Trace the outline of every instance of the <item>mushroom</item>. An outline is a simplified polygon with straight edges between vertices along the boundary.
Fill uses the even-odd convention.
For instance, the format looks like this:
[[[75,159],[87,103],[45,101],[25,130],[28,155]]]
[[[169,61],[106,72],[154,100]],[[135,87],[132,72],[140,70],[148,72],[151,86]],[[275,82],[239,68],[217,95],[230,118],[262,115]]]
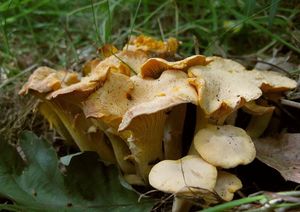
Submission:
[[[28,80],[23,86],[19,92],[20,95],[24,95],[28,93],[30,91],[35,91],[44,95],[48,93],[59,89],[64,88],[72,84],[76,83],[80,81],[80,79],[79,75],[73,72],[61,71],[57,71],[48,67],[44,66],[37,68],[34,72],[29,78]]]
[[[234,193],[238,190],[242,188],[242,183],[239,178],[232,174],[224,171],[218,171],[217,180],[214,190],[222,199],[226,201],[230,201],[233,199]]]
[[[255,69],[247,73],[255,80],[257,84],[264,93],[274,92],[278,93],[286,91],[293,89],[297,87],[297,82],[294,80],[287,77],[280,73],[272,71],[261,70],[257,70]]]
[[[83,110],[87,117],[91,117],[99,119],[109,126],[119,131],[121,136],[127,143],[135,160],[140,174],[145,181],[147,181],[149,171],[155,162],[164,158],[162,148],[162,144],[166,114],[164,110],[180,104],[191,102],[196,104],[197,98],[197,94],[193,87],[189,84],[187,76],[184,72],[176,71],[164,71],[159,79],[143,79],[138,76],[129,77],[118,73],[110,73],[104,85],[86,99],[83,104]],[[118,104],[114,104],[117,100]]]
[[[283,91],[292,89],[296,87],[296,82],[275,72],[267,71],[256,71],[258,70],[247,71],[243,66],[236,62],[218,57],[208,57],[207,60],[210,60],[209,64],[202,66],[193,66],[188,71],[189,76],[191,79],[190,81],[197,89],[199,97],[199,101],[200,107],[204,110],[205,114],[214,119],[218,120],[217,124],[222,124],[228,115],[229,115],[234,111],[241,107],[247,102],[258,99],[262,94],[262,92],[271,91]]]
[[[144,52],[140,51],[133,52],[131,51],[121,51],[108,57],[103,60],[95,67],[91,71],[87,76],[81,78],[80,82],[76,83],[72,85],[61,89],[52,93],[48,97],[49,99],[58,97],[58,96],[62,95],[67,98],[72,102],[76,96],[77,101],[83,101],[98,88],[102,86],[106,80],[109,72],[113,72],[122,74],[126,76],[130,76],[132,74],[136,74],[140,72],[140,68],[143,63],[149,58]],[[76,95],[73,94],[76,93]]]
[[[51,114],[43,115],[47,118],[50,118],[49,122],[53,122],[52,117],[58,117],[59,119],[58,123],[62,123],[77,145],[81,151],[96,151],[104,161],[115,162],[115,158],[111,148],[106,141],[103,132],[98,131],[94,132],[89,130],[94,126],[91,121],[86,119],[79,106],[79,102],[76,102],[76,98],[74,98],[74,102],[67,101],[63,98],[56,98],[48,99],[48,96],[55,92],[77,83],[80,77],[75,73],[63,71],[56,71],[47,67],[40,67],[31,75],[27,83],[24,85],[19,94],[23,95],[29,92],[38,97],[43,102],[42,110]],[[57,130],[63,132],[59,124]],[[61,136],[65,136],[67,135],[64,131]]]
[[[49,123],[50,127],[50,129],[54,128],[63,138],[66,142],[66,144],[70,145],[74,145],[74,143],[73,139],[68,130],[63,123],[59,117],[48,104],[42,101],[40,101],[37,106],[37,110],[44,116]]]
[[[111,44],[106,44],[102,46],[103,47],[98,48],[98,53],[102,54],[100,55],[106,58],[115,54],[118,53],[119,50],[113,45]]]
[[[178,70],[186,72],[188,68],[189,68],[196,65],[205,65],[209,62],[207,62],[205,56],[201,55],[195,55],[190,57],[189,57],[179,61],[171,62],[168,61],[161,58],[151,58],[149,59],[142,65],[140,75],[144,78],[149,77],[154,78],[158,78],[164,70]]]
[[[88,75],[92,72],[94,71],[97,66],[101,61],[99,58],[95,58],[95,59],[90,60],[85,63],[82,68],[82,72],[83,76],[87,76]]]
[[[196,155],[189,155],[177,160],[164,160],[154,165],[150,172],[149,177],[149,181],[151,186],[159,190],[167,193],[171,193],[175,195],[175,199],[173,205],[172,211],[187,211],[191,204],[185,199],[180,199],[182,198],[195,197],[199,196],[205,199],[209,199],[213,193],[213,190],[216,184],[217,176],[217,169],[213,166],[202,159]],[[210,201],[216,203],[216,200],[210,199]]]
[[[253,161],[255,158],[256,153],[254,145],[251,139],[243,129],[234,126],[228,125],[220,126],[212,125],[208,124],[205,128],[201,129],[195,134],[193,142],[194,147],[204,160],[215,166],[225,168],[232,168],[237,166],[241,164],[245,165]]]
[[[201,189],[205,189],[213,191],[216,183],[217,175],[217,169],[212,165],[203,160],[199,156],[193,155],[189,155],[177,160],[164,160],[160,162],[153,166],[149,174],[149,182],[151,186],[161,191],[168,193],[172,193],[180,195],[193,195],[194,193],[201,192]]]
[[[176,39],[171,37],[165,42],[158,40],[154,39],[154,38],[143,35],[141,35],[136,37],[132,35],[128,43],[128,45],[127,43],[123,49],[123,50],[138,51],[143,51],[147,53],[152,56],[160,57],[164,58],[172,56],[175,54],[178,48],[179,43]]]
[[[211,62],[205,66],[197,66],[191,67],[188,71],[189,75],[193,80],[189,81],[197,88],[200,107],[201,107],[206,115],[218,120],[222,124],[226,117],[235,110],[242,106],[246,102],[259,98],[262,93],[261,91],[249,76],[243,66],[235,62],[217,57],[208,57],[207,60],[211,60]]]

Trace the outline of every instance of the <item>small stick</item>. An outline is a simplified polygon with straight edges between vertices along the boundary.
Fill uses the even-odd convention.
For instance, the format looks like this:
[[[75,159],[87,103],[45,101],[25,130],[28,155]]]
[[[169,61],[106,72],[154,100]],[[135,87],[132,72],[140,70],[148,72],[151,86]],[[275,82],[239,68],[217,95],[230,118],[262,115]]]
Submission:
[[[300,103],[298,102],[293,101],[285,99],[281,99],[281,104],[285,105],[299,109],[300,109]]]

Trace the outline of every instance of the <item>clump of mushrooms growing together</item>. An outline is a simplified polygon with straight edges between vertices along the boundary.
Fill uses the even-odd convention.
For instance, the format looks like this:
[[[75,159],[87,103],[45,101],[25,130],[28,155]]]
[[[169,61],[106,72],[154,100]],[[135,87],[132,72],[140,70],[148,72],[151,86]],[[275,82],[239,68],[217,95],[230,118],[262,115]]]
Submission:
[[[149,185],[161,191],[175,195],[173,211],[187,210],[191,205],[190,199],[203,198],[207,205],[232,200],[235,192],[242,187],[241,181],[234,175],[225,170],[230,168],[251,163],[257,154],[251,138],[260,137],[267,127],[275,108],[267,104],[260,104],[260,98],[266,93],[274,93],[278,94],[296,87],[296,82],[278,73],[269,71],[247,70],[237,62],[219,57],[206,57],[202,55],[195,55],[178,61],[174,61],[179,43],[176,39],[172,38],[165,42],[141,35],[131,39],[122,51],[111,45],[107,45],[101,48],[104,58],[89,61],[84,65],[82,74],[63,70],[57,71],[47,67],[40,67],[32,74],[19,93],[23,95],[29,93],[34,95],[40,100],[37,109],[69,144],[76,144],[81,151],[96,151],[102,160],[118,165],[126,181],[133,185]],[[187,154],[182,147],[190,144],[183,139],[184,127],[189,121],[187,115],[188,103],[197,106],[195,133]],[[239,108],[252,116],[251,120],[245,129],[234,126]]]

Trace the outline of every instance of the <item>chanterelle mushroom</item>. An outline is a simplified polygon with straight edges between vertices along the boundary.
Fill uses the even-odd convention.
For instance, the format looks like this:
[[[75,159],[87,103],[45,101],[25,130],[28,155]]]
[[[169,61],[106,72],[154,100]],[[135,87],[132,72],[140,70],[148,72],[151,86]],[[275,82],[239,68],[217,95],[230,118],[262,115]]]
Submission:
[[[122,137],[127,141],[133,157],[136,160],[139,172],[146,181],[151,168],[156,161],[163,159],[162,140],[166,115],[164,110],[180,104],[191,102],[196,104],[197,98],[197,94],[193,87],[189,84],[187,76],[184,72],[176,71],[166,71],[157,79],[143,79],[139,76],[134,76],[130,78],[124,75],[116,73],[110,73],[107,80],[104,85],[95,92],[84,102],[83,107],[85,113],[87,117],[92,117],[101,120],[111,127],[119,130],[124,135],[124,131],[126,135]]]
[[[196,134],[194,138],[193,143],[194,147],[204,160],[215,166],[225,168],[232,168],[237,166],[241,164],[245,165],[253,161],[255,158],[256,153],[254,145],[249,135],[242,129],[234,126],[228,125],[220,126],[212,125],[208,125],[204,128],[199,130]]]
[[[226,201],[230,201],[233,199],[234,193],[238,190],[242,188],[242,183],[239,178],[234,175],[224,171],[218,171],[217,182],[214,189],[219,196],[224,200]]]
[[[111,162],[115,161],[114,155],[109,145],[106,143],[103,132],[98,131],[92,132],[88,132],[93,125],[90,120],[86,119],[82,111],[78,106],[80,102],[77,102],[75,97],[73,101],[66,101],[62,98],[54,98],[48,99],[48,96],[55,92],[73,85],[77,83],[79,79],[78,75],[72,72],[58,71],[45,67],[40,67],[31,75],[27,83],[23,87],[20,92],[21,95],[30,92],[42,100],[43,107],[42,105],[43,112],[48,111],[49,115],[44,114],[45,118],[51,118],[56,117],[60,120],[56,120],[58,129],[58,131],[63,133],[62,136],[67,136],[71,135],[75,142],[82,151],[96,151],[100,156],[104,160]],[[64,128],[60,126],[63,124]]]
[[[145,52],[153,56],[165,58],[166,57],[172,56],[176,53],[179,43],[175,38],[170,38],[166,41],[165,42],[143,35],[141,35],[136,37],[132,35],[128,43],[123,49],[126,50],[136,51],[140,50]]]
[[[36,69],[32,75],[30,76],[28,80],[19,92],[20,96],[26,94],[30,91],[35,91],[39,93],[43,93],[43,95],[45,95],[50,92],[63,88],[80,81],[80,77],[77,73],[73,72],[61,71],[57,71],[48,67],[44,66]]]
[[[147,55],[141,51],[134,52],[130,51],[122,51],[105,58],[103,61],[99,62],[97,66],[93,68],[91,72],[86,76],[82,77],[81,81],[70,86],[64,88],[52,93],[48,98],[56,98],[57,96],[64,95],[65,98],[69,94],[71,95],[71,99],[75,97],[74,93],[76,93],[76,98],[82,101],[99,87],[101,87],[107,78],[108,72],[114,72],[122,74],[126,76],[130,76],[132,71],[136,74],[140,72],[140,68],[143,63],[148,59]]]
[[[248,71],[240,64],[231,60],[218,57],[208,57],[207,60],[212,60],[207,66],[197,66],[191,67],[188,71],[190,77],[195,79],[190,81],[198,89],[199,100],[199,104],[206,114],[218,120],[223,117],[223,121],[233,110],[237,109],[247,102],[257,99],[262,95],[262,91],[267,91],[271,90],[275,91],[278,90],[282,91],[291,89],[296,87],[296,82],[275,72],[252,70],[254,71]]]
[[[190,196],[197,193],[197,192],[201,192],[201,189],[205,189],[213,191],[216,183],[217,177],[217,169],[212,165],[203,160],[199,156],[193,155],[189,155],[177,160],[165,160],[158,163],[152,168],[149,175],[149,179],[150,185],[159,190],[168,193],[181,194]]]

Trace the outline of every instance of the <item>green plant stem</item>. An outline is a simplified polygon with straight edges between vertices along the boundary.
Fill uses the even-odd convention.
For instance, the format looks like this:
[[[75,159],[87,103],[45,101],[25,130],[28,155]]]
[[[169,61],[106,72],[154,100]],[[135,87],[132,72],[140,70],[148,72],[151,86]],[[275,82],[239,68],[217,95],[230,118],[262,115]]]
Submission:
[[[200,211],[203,212],[209,212],[224,211],[230,209],[231,209],[240,205],[254,202],[259,201],[263,201],[261,200],[267,201],[268,198],[267,195],[263,194],[264,195],[253,196],[240,199],[228,202],[212,207],[202,210]],[[290,191],[286,192],[279,192],[276,194],[280,195],[293,196],[298,196],[300,195],[300,191]],[[291,205],[288,206],[296,206],[293,204],[300,204],[298,203],[286,203]]]

